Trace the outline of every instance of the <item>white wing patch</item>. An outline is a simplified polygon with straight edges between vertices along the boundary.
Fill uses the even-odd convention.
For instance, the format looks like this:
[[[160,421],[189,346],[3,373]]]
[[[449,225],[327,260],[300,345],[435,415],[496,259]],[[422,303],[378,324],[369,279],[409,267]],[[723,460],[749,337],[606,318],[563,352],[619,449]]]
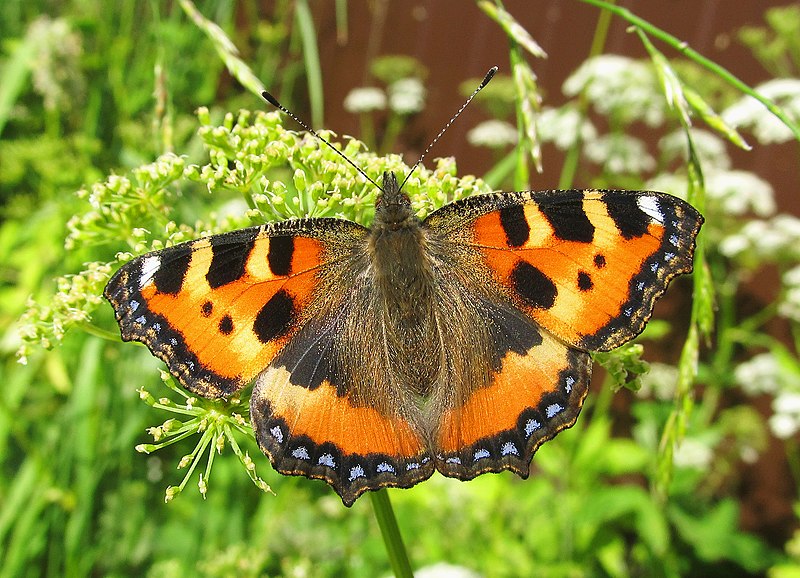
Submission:
[[[141,267],[141,273],[139,281],[139,289],[141,290],[152,278],[159,269],[161,265],[161,258],[157,255],[151,255],[144,258]]]
[[[658,223],[664,223],[664,215],[655,197],[646,195],[642,195],[637,198],[637,203],[640,209]]]

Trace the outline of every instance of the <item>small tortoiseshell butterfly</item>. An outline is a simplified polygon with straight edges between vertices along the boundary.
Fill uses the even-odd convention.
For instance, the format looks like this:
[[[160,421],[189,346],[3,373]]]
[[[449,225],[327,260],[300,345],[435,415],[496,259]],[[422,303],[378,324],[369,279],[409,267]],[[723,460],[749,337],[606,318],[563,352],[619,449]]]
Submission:
[[[576,421],[587,392],[592,367],[589,351],[610,351],[641,333],[657,300],[674,276],[691,271],[695,239],[704,219],[691,205],[666,193],[610,190],[526,191],[478,195],[448,204],[420,221],[393,173],[386,172],[371,228],[336,218],[296,219],[215,235],[146,254],[124,265],[112,278],[103,293],[114,308],[123,340],[144,342],[188,391],[210,398],[232,395],[255,379],[250,415],[258,443],[278,472],[326,480],[349,507],[365,490],[412,486],[437,472],[466,481],[484,473],[511,470],[525,479],[536,448]]]

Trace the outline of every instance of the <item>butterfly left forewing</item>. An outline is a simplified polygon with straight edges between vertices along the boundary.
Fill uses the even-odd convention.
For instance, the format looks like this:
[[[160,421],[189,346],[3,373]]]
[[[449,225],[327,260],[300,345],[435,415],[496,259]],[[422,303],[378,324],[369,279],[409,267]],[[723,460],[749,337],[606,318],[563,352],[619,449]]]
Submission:
[[[266,225],[203,238],[140,256],[121,267],[108,283],[104,295],[113,306],[123,340],[142,341],[168,368],[189,391],[211,398],[229,395],[242,388],[265,368],[312,314],[319,301],[318,290],[321,270],[335,266],[347,248],[359,242],[367,232],[364,228],[346,221],[329,219],[289,221],[275,225]]]

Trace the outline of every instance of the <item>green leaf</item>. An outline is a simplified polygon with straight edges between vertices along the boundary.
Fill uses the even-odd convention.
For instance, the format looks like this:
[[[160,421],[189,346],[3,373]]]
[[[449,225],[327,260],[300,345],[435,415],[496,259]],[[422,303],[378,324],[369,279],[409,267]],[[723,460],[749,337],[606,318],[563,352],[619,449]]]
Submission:
[[[609,352],[593,352],[592,357],[606,369],[612,381],[612,386],[616,391],[624,387],[633,391],[638,391],[641,387],[641,376],[649,372],[649,364],[642,359],[644,349],[642,345],[637,343],[629,343]]]
[[[181,7],[192,20],[208,37],[211,41],[230,74],[252,93],[259,96],[264,90],[264,86],[260,80],[239,56],[239,52],[235,45],[220,27],[215,23],[203,16],[191,0],[180,0]]]
[[[0,135],[8,120],[14,105],[22,92],[30,74],[36,48],[34,36],[30,34],[21,42],[15,43],[12,55],[4,64],[0,78]]]
[[[642,488],[635,486],[599,487],[586,502],[581,511],[581,518],[578,523],[582,530],[595,532],[599,534],[606,530],[614,523],[620,523],[631,517],[638,537],[656,556],[666,552],[669,546],[669,532],[666,518],[660,505]]]
[[[506,33],[510,39],[518,44],[532,55],[539,58],[546,58],[547,54],[532,37],[526,29],[509,13],[504,9],[486,0],[478,2],[478,5],[488,16],[497,22]]]
[[[716,562],[726,560],[732,561],[753,573],[759,572],[769,567],[774,557],[765,544],[753,536],[744,533],[739,530],[739,507],[732,499],[725,499],[701,515],[691,514],[674,504],[668,507],[668,516],[683,540],[694,549],[699,558],[708,562]]]
[[[313,126],[324,126],[324,99],[322,73],[319,55],[319,51],[316,39],[317,35],[307,0],[297,0],[295,14],[300,35],[302,40],[305,69],[308,82],[309,98],[311,106],[311,118]]]

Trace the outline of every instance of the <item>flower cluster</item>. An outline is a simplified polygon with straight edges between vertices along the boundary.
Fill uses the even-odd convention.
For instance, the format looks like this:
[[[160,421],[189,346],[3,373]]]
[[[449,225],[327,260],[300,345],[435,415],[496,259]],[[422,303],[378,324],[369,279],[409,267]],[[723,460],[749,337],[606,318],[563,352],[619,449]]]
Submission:
[[[166,397],[155,399],[144,387],[139,390],[140,398],[151,407],[169,412],[176,416],[169,419],[160,425],[147,429],[155,443],[137,445],[137,451],[149,454],[186,438],[199,434],[200,438],[194,450],[181,459],[178,468],[189,468],[179,486],[171,486],[166,489],[165,501],[169,502],[184,489],[199,463],[207,456],[205,472],[199,475],[198,489],[205,498],[215,455],[222,452],[226,444],[230,446],[244,467],[254,484],[263,491],[271,492],[269,485],[257,475],[255,464],[248,454],[240,449],[233,433],[253,437],[252,428],[246,417],[249,411],[247,400],[242,401],[238,395],[227,399],[210,400],[192,397],[179,387],[167,372],[161,371],[161,377],[166,386],[185,400],[179,404]]]
[[[25,364],[33,346],[50,349],[59,344],[70,326],[90,323],[91,314],[100,303],[102,290],[110,276],[111,266],[106,263],[91,262],[87,264],[85,270],[77,274],[63,276],[56,280],[57,290],[49,304],[40,304],[29,298],[26,310],[20,319],[18,325],[18,334],[22,341],[17,353],[18,362]]]
[[[719,245],[719,249],[722,254],[737,261],[749,269],[754,269],[762,265],[766,262],[795,263],[800,259],[800,219],[789,214],[779,214],[770,219],[762,220],[752,220],[745,222],[739,231],[726,237]]]
[[[565,95],[572,97],[583,94],[598,112],[616,123],[629,124],[640,120],[649,126],[660,126],[665,118],[664,101],[658,83],[658,79],[650,63],[616,55],[604,54],[587,60],[564,82],[562,90]]]
[[[771,430],[776,437],[787,439],[800,432],[800,365],[788,355],[782,355],[779,351],[758,354],[737,367],[734,374],[737,382],[744,391],[751,395],[767,394],[773,397],[772,405],[773,413],[768,422]]]

